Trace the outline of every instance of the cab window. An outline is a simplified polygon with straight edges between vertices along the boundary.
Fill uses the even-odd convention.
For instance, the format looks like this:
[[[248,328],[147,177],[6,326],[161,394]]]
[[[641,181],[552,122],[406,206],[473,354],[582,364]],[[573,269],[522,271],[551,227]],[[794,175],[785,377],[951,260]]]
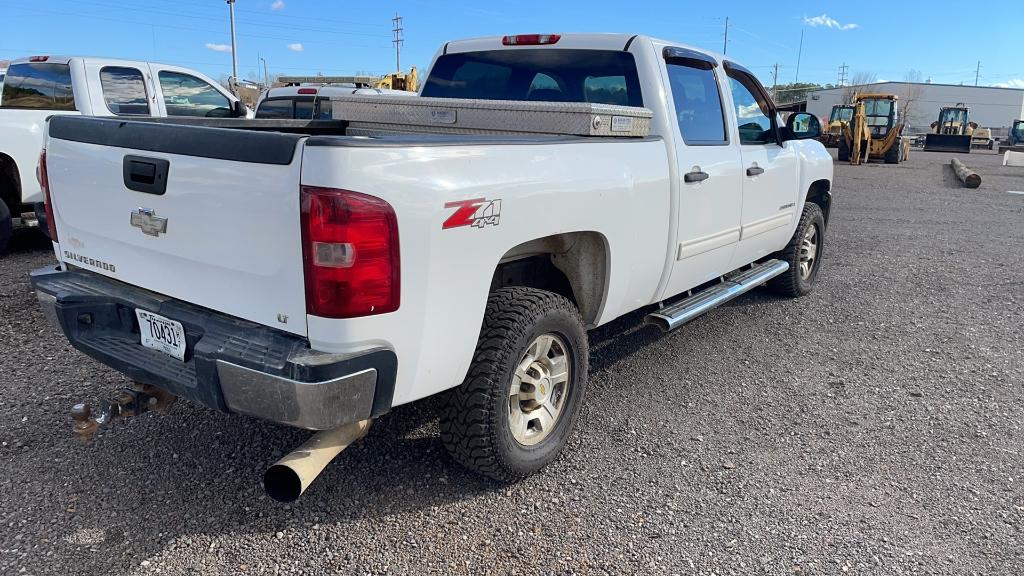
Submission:
[[[147,116],[151,114],[143,75],[141,71],[135,68],[123,67],[103,67],[99,73],[100,80],[104,101],[109,111],[116,115],[136,115]]]
[[[2,90],[2,107],[9,108],[39,109],[65,111],[76,111],[70,67],[66,64],[54,63],[32,63],[14,64],[8,69]]]
[[[732,70],[728,72],[735,109],[741,144],[766,144],[776,142],[776,137],[771,117],[772,113],[772,108],[759,89],[755,80],[747,74]]]
[[[719,87],[712,66],[708,63],[693,60],[692,65],[668,62],[667,67],[670,88],[677,120],[683,140],[687,145],[722,145],[728,142]]]
[[[187,74],[169,71],[160,71],[158,75],[168,116],[231,117],[231,103],[228,98],[208,83],[198,78]]]

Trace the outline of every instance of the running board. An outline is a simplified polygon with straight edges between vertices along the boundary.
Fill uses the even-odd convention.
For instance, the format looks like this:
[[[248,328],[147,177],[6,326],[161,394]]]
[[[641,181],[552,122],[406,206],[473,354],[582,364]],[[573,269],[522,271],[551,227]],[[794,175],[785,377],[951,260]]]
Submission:
[[[757,287],[788,270],[789,263],[774,259],[759,264],[725,279],[720,283],[705,289],[686,298],[645,316],[645,323],[656,325],[666,332],[675,329],[705,313]]]

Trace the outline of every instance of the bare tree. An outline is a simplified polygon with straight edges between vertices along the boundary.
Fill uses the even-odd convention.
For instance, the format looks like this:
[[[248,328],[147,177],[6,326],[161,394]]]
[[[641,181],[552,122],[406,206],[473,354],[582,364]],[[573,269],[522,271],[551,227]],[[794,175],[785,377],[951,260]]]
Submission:
[[[905,79],[907,86],[905,92],[902,96],[902,100],[901,104],[903,121],[906,127],[913,129],[913,127],[922,125],[921,112],[918,105],[921,98],[924,92],[923,84],[923,74],[919,71],[915,69],[911,69],[906,74]]]
[[[877,74],[869,72],[858,72],[852,76],[851,84],[845,86],[843,94],[843,99],[844,103],[848,104],[852,103],[853,96],[857,93],[864,91],[862,86],[875,83],[877,79]]]

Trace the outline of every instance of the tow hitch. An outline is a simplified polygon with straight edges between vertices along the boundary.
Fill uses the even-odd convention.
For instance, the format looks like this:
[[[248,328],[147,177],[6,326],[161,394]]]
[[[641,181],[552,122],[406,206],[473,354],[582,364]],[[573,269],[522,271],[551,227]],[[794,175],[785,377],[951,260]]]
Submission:
[[[106,427],[116,418],[125,418],[156,410],[159,411],[166,410],[177,398],[165,390],[151,385],[135,382],[131,387],[118,390],[109,398],[101,403],[97,412],[87,403],[77,403],[72,407],[71,415],[74,422],[73,429],[74,433],[84,440],[90,440],[101,426]]]

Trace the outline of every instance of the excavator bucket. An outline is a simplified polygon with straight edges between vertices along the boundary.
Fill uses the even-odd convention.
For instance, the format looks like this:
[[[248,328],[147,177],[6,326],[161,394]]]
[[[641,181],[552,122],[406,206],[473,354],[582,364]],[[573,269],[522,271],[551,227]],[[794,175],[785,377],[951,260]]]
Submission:
[[[971,135],[947,134],[926,134],[924,149],[925,151],[952,152],[970,153],[971,149]]]

